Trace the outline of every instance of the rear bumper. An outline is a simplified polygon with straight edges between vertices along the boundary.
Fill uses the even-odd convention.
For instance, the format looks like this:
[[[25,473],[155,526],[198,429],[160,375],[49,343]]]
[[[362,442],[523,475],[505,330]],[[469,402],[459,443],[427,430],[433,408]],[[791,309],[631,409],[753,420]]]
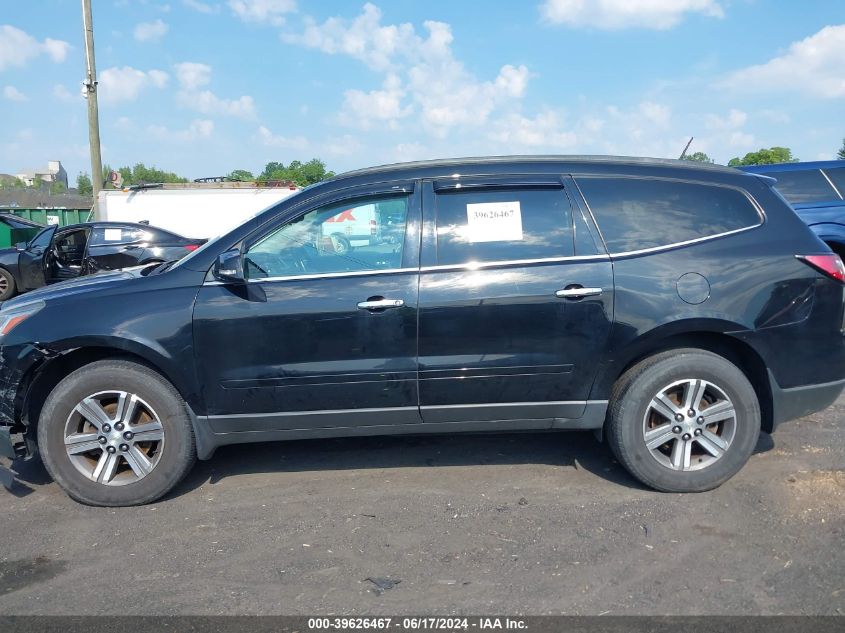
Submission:
[[[802,386],[785,389],[781,389],[770,370],[769,379],[772,391],[773,411],[773,426],[777,427],[780,423],[805,416],[824,409],[833,404],[845,389],[845,380],[841,380],[825,383]]]

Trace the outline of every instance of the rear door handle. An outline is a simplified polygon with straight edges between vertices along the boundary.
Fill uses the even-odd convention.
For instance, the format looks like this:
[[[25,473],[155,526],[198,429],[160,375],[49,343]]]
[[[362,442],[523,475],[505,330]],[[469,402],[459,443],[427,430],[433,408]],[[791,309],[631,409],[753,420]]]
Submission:
[[[578,299],[590,296],[597,296],[602,294],[603,290],[602,288],[576,286],[578,287],[570,287],[556,291],[555,296],[559,298]]]
[[[392,308],[398,308],[404,306],[404,301],[400,299],[371,299],[357,303],[357,308],[364,310],[382,310]]]

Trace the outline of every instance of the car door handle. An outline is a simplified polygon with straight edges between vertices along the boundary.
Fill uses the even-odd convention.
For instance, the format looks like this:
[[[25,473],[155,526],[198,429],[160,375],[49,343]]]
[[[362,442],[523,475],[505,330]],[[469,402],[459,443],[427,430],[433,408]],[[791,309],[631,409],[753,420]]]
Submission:
[[[382,310],[392,308],[398,308],[404,306],[404,301],[400,299],[386,299],[382,298],[378,299],[373,298],[366,301],[359,302],[357,305],[358,308],[364,310]]]
[[[568,287],[564,289],[558,290],[555,292],[555,296],[559,298],[578,299],[589,296],[597,296],[603,293],[603,288],[575,286],[576,287]]]

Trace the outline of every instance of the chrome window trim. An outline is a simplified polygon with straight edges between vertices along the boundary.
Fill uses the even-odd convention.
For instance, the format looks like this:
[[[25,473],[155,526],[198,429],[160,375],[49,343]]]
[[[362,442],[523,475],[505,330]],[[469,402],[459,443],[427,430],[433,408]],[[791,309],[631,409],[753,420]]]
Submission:
[[[746,190],[734,185],[687,179],[657,176],[586,174],[577,175],[583,178],[590,178],[650,180],[667,181],[731,189],[740,193],[749,201],[757,213],[760,220],[758,224],[713,235],[705,236],[671,244],[629,251],[611,252],[606,243],[601,227],[594,214],[586,197],[581,189],[576,176],[572,175],[573,181],[590,215],[602,241],[611,258],[624,257],[663,251],[724,237],[756,229],[764,225],[767,219],[765,212],[760,204]]]
[[[393,274],[414,273],[418,272],[418,268],[398,268],[394,269],[382,269],[355,271],[346,271],[330,273],[319,273],[299,275],[269,277],[252,279],[247,279],[245,283],[256,283],[286,281],[294,281],[318,279],[331,278],[340,278],[360,276],[369,276],[383,274]],[[216,280],[206,280],[203,285],[213,286],[216,285],[232,285],[232,282],[224,282]]]
[[[585,261],[610,260],[610,256],[606,254],[600,254],[596,255],[578,255],[550,258],[543,258],[512,260],[504,260],[484,262],[471,262],[460,264],[437,265],[421,267],[419,272],[433,272],[437,271],[462,270],[470,271],[502,266],[511,266],[553,263],[559,263]]]

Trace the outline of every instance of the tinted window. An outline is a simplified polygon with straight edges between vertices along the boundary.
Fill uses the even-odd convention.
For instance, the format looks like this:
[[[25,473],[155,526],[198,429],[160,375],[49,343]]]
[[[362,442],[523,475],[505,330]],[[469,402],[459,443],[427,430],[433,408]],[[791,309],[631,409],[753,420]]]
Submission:
[[[256,278],[390,269],[401,268],[408,206],[408,197],[376,197],[332,204],[313,210],[273,231],[250,247],[245,258],[245,269],[247,278]]]
[[[527,189],[496,189],[437,193],[437,229],[438,263],[444,265],[483,262],[564,257],[573,255],[573,240],[570,204],[561,188]]]
[[[824,169],[823,171],[834,184],[841,195],[845,198],[845,164],[842,168]]]
[[[617,253],[658,247],[723,233],[757,225],[761,220],[755,208],[745,195],[734,189],[709,185],[650,179],[616,178],[578,178],[578,184],[594,215],[610,252]]]
[[[106,227],[99,226],[94,229],[92,239],[92,245],[101,245],[129,243],[144,241],[149,241],[151,236],[149,232],[144,230],[133,227],[110,226]]]
[[[839,199],[819,169],[802,171],[786,171],[767,174],[777,179],[775,187],[791,204],[799,204],[813,202],[831,201]]]
[[[54,233],[54,229],[51,228],[47,228],[37,235],[35,237],[29,245],[30,248],[35,247],[39,247],[45,249],[50,246],[51,239]]]

